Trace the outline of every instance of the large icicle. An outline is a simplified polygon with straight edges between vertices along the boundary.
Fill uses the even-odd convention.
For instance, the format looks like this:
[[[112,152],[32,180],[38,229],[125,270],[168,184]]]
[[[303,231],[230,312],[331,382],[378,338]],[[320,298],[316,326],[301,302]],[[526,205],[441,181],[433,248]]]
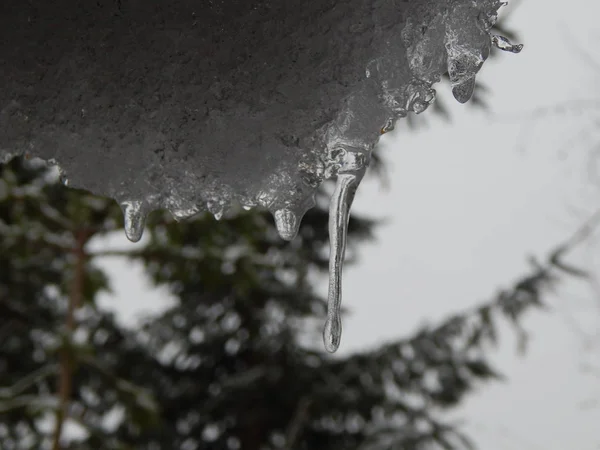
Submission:
[[[337,179],[335,189],[331,197],[329,211],[329,237],[330,241],[329,266],[329,282],[327,306],[327,317],[323,332],[323,338],[326,351],[335,352],[340,344],[342,329],[341,313],[343,265],[345,256],[349,215],[356,191],[363,178],[370,161],[371,148],[367,147],[363,149],[338,143],[330,153],[334,157]],[[345,131],[351,132],[352,124]]]
[[[349,213],[356,190],[362,178],[362,174],[352,173],[338,174],[335,190],[331,198],[329,217],[330,252],[329,261],[329,283],[327,313],[327,318],[324,329],[323,336],[326,351],[335,352],[340,344],[342,328],[341,315],[342,287],[342,271],[345,254]]]

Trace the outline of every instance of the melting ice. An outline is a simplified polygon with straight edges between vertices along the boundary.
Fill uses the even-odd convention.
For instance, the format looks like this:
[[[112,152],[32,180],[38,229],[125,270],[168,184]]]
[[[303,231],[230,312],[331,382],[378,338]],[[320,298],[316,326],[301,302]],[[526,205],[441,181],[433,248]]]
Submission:
[[[132,242],[138,242],[141,238],[143,234],[147,212],[142,201],[126,201],[121,203],[124,215],[124,228],[127,238]]]
[[[3,84],[0,88],[0,157],[28,152],[48,161],[57,161],[71,185],[116,198],[123,207],[126,237],[135,242],[141,239],[146,215],[153,209],[168,208],[178,221],[207,209],[218,220],[235,201],[247,209],[260,205],[272,212],[279,235],[289,241],[296,236],[304,213],[314,205],[314,194],[325,179],[337,178],[330,206],[330,275],[327,318],[323,337],[327,351],[337,350],[341,337],[342,272],[349,212],[355,193],[368,166],[373,148],[382,134],[393,129],[396,119],[424,112],[436,98],[432,85],[448,72],[454,97],[463,104],[472,97],[476,76],[493,47],[516,54],[523,48],[503,37],[489,34],[503,3],[497,0],[426,0],[407,2],[377,0],[267,1],[190,2],[186,0],[162,0],[128,3],[117,17],[107,8],[89,6],[88,21],[74,21],[69,11],[40,1],[38,15],[45,19],[26,24],[27,14],[19,14],[19,0],[5,0],[7,13],[0,16],[0,57],[3,61]],[[168,6],[162,9],[151,6],[162,1]],[[144,23],[161,24],[145,28]],[[228,4],[225,11],[217,3]]]

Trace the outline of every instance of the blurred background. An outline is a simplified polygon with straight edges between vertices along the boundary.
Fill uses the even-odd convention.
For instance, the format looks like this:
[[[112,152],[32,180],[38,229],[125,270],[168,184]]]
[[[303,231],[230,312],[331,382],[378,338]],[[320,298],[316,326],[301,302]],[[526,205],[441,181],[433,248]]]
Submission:
[[[437,85],[438,101],[425,113],[401,122],[380,141],[378,162],[358,192],[352,213],[343,300],[346,311],[341,349],[334,355],[325,354],[321,339],[327,287],[327,189],[305,219],[298,238],[289,244],[278,238],[270,216],[262,211],[235,211],[218,222],[208,213],[177,224],[168,214],[153,213],[141,243],[129,244],[123,233],[121,211],[114,201],[64,187],[55,171],[34,160],[13,160],[0,168],[0,449],[145,449],[149,450],[240,449],[378,449],[590,450],[600,448],[600,216],[600,105],[596,84],[600,68],[596,19],[600,8],[588,1],[513,0],[504,10],[498,31],[526,45],[520,56],[496,51],[481,72],[475,98],[464,106],[453,101],[448,84]]]

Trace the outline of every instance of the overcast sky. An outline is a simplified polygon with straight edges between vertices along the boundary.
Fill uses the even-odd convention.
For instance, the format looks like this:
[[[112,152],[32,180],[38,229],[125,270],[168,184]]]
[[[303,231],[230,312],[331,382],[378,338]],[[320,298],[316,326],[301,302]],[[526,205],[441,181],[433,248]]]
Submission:
[[[600,191],[593,178],[593,150],[600,147],[600,107],[579,112],[557,111],[535,122],[528,119],[527,113],[538,107],[559,105],[568,100],[599,99],[600,51],[593,44],[600,42],[597,21],[600,6],[593,0],[514,0],[505,9],[515,8],[510,19],[511,28],[520,31],[525,48],[520,55],[504,54],[484,65],[480,78],[490,89],[489,103],[495,115],[489,116],[453,101],[448,91],[438,93],[450,108],[453,120],[450,124],[423,115],[429,126],[415,133],[399,126],[383,139],[380,148],[388,165],[390,188],[385,192],[376,181],[365,182],[356,197],[354,211],[388,221],[376,231],[377,241],[360,248],[360,264],[345,271],[343,304],[352,311],[345,319],[340,353],[371,347],[380,342],[408,335],[424,322],[435,323],[451,313],[490,298],[500,287],[508,287],[528,270],[526,257],[533,254],[543,258],[600,206]],[[553,310],[534,314],[524,323],[533,337],[525,357],[518,356],[512,331],[505,327],[494,360],[507,377],[505,383],[485,384],[451,416],[463,422],[482,450],[600,450],[600,377],[583,372],[582,365],[592,364],[600,374],[600,298],[587,283],[569,282],[548,298]],[[116,305],[127,322],[167,301],[165,292],[150,292],[140,269],[111,258],[106,266],[115,279],[116,299],[102,298],[107,308]],[[573,260],[600,272],[600,239],[593,239]],[[125,237],[118,236],[113,244],[126,247]],[[587,62],[577,47],[588,53],[596,63]],[[585,407],[596,398],[597,407]]]

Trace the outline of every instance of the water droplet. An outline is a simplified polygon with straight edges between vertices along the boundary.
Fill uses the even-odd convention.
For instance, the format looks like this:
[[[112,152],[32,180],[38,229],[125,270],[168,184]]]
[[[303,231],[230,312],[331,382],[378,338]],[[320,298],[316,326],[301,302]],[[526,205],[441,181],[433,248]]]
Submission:
[[[281,238],[285,240],[289,241],[293,240],[296,236],[298,232],[299,226],[299,221],[297,217],[293,212],[288,209],[280,209],[274,213],[275,222],[277,230]]]
[[[471,98],[474,91],[475,85],[475,76],[454,84],[452,88],[452,92],[456,100],[461,103],[465,103]]]
[[[334,353],[338,348],[340,343],[342,330],[341,317],[341,290],[343,262],[345,254],[349,212],[356,189],[365,171],[357,173],[349,173],[339,174],[334,192],[331,198],[329,217],[330,250],[329,265],[329,285],[327,309],[327,318],[323,333],[324,344],[327,351]]]
[[[330,318],[328,317],[325,325],[323,335],[324,343],[325,347],[328,352],[332,353],[336,352],[339,347],[341,339],[342,327],[341,318],[339,314],[334,317]]]
[[[498,35],[492,35],[492,44],[497,48],[504,51],[515,53],[520,53],[523,48],[523,44],[513,44],[505,37]]]
[[[121,203],[124,213],[124,223],[125,233],[128,239],[132,242],[137,242],[141,239],[144,229],[146,217],[146,209],[144,203],[140,201],[126,201]]]

